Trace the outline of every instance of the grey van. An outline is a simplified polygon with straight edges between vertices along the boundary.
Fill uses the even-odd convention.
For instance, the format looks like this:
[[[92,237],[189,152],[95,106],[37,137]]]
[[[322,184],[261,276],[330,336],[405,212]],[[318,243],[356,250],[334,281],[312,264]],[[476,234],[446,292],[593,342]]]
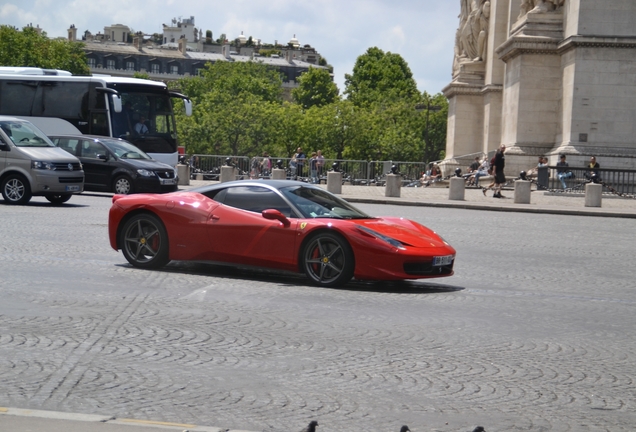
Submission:
[[[53,204],[60,204],[69,200],[73,194],[82,192],[84,188],[84,172],[79,160],[65,151],[57,147],[38,129],[28,121],[14,117],[0,116],[0,187],[5,203],[12,204],[25,204],[34,196],[43,196]]]

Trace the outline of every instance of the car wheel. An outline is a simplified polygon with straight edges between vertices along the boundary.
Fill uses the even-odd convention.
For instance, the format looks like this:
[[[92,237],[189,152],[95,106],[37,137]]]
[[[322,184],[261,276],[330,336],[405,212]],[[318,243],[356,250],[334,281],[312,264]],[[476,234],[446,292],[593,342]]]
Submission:
[[[113,183],[113,189],[114,193],[119,194],[127,195],[133,193],[133,186],[131,178],[123,175],[116,178]]]
[[[354,255],[348,242],[339,235],[329,232],[323,232],[317,234],[308,240],[302,252],[302,269],[311,282],[316,285],[326,287],[334,287],[346,284],[353,276],[355,264],[354,263]]]
[[[2,195],[6,203],[20,205],[28,203],[32,197],[29,183],[25,178],[25,177],[19,174],[10,174],[2,181]]]
[[[72,196],[72,194],[54,194],[52,195],[46,195],[46,199],[53,204],[61,204],[66,202],[69,201]]]
[[[145,213],[136,215],[126,221],[121,231],[120,246],[125,257],[129,263],[136,267],[148,269],[161,267],[165,265],[169,262],[168,250],[169,248],[167,232],[161,220],[152,214]]]

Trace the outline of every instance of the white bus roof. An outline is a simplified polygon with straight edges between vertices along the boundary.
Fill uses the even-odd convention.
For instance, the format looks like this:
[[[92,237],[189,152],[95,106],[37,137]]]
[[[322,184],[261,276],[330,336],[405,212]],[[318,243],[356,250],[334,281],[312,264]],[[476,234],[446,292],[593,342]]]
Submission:
[[[65,76],[71,76],[72,74],[68,71],[53,69],[45,69],[33,67],[0,67],[0,74],[5,74],[28,75],[42,75]]]
[[[97,75],[89,76],[73,75],[69,72],[61,70],[55,70],[26,67],[0,67],[0,79],[25,79],[25,75],[30,79],[46,81],[86,81],[101,82],[105,84],[125,84],[146,85],[167,88],[166,84],[162,82],[137,78],[121,77],[114,77],[107,75]]]

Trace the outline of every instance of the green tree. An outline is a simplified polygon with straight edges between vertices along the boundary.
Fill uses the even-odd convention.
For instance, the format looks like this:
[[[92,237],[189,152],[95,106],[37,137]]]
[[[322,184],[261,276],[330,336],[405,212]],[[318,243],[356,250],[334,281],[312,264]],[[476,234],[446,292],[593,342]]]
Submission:
[[[89,75],[90,73],[82,43],[63,40],[52,40],[46,37],[46,33],[39,34],[33,27],[25,27],[21,32],[10,26],[1,25],[0,30],[0,66],[7,66],[36,67],[42,68],[67,70],[75,75]]]
[[[193,100],[193,117],[187,118],[179,108],[177,112],[179,133],[182,141],[186,144],[189,153],[198,153],[244,155],[259,153],[271,146],[276,135],[272,130],[275,125],[273,120],[277,117],[277,108],[282,102],[282,79],[277,71],[257,62],[218,62],[208,64],[200,76],[181,79],[177,84],[171,84],[172,88],[177,88]]]
[[[411,71],[406,62],[399,54],[385,53],[377,47],[368,48],[366,53],[358,57],[351,74],[345,74],[345,93],[350,101],[359,106],[367,106],[371,104],[403,102],[417,97],[419,92]]]
[[[330,74],[326,69],[310,67],[309,70],[301,75],[298,80],[299,86],[291,91],[294,101],[306,109],[316,106],[323,106],[335,102],[338,98],[338,89],[336,85],[333,81]]]

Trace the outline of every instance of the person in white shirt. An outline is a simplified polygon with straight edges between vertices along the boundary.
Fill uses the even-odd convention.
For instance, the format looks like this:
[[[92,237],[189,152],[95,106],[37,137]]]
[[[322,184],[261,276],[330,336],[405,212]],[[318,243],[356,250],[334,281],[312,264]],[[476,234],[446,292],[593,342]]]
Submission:
[[[135,126],[135,132],[138,134],[143,135],[148,133],[149,132],[148,128],[145,124],[145,118],[142,114],[139,119]]]

